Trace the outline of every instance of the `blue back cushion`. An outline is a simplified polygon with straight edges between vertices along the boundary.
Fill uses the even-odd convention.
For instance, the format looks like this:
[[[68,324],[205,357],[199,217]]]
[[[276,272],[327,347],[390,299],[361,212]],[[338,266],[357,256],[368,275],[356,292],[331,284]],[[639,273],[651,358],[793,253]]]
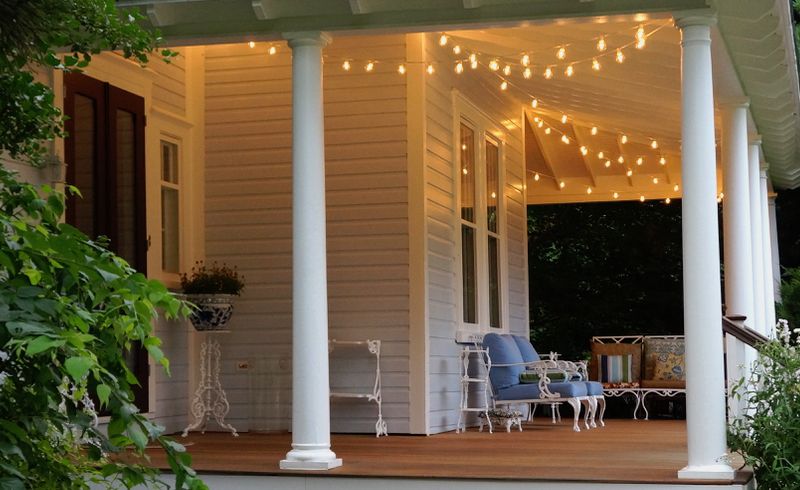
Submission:
[[[522,356],[516,343],[512,337],[508,335],[502,335],[494,333],[484,335],[483,346],[488,349],[492,364],[490,372],[490,379],[495,390],[499,390],[514,385],[519,384],[519,375],[525,370],[523,365],[508,367],[495,367],[496,364],[514,364],[523,362]]]
[[[524,362],[532,362],[539,361],[540,357],[531,343],[528,339],[522,336],[518,335],[511,335],[516,343],[521,355]]]

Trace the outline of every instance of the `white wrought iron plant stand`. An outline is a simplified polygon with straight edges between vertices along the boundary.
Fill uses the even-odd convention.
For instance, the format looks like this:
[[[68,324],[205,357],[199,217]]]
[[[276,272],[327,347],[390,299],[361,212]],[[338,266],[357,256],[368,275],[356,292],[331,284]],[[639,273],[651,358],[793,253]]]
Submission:
[[[376,437],[384,436],[388,436],[388,431],[386,423],[382,416],[382,389],[380,360],[381,350],[381,340],[374,340],[354,341],[329,339],[329,352],[332,352],[336,346],[366,346],[370,354],[375,355],[376,367],[374,382],[372,392],[358,392],[360,393],[331,391],[329,397],[334,398],[367,399],[367,401],[376,403],[377,409],[377,420],[375,425]]]
[[[201,346],[200,382],[194,394],[191,406],[191,411],[195,420],[183,430],[182,436],[186,437],[190,431],[200,429],[201,433],[205,432],[208,421],[212,417],[221,428],[231,432],[233,436],[238,436],[237,430],[230,424],[224,421],[230,407],[226,394],[220,382],[220,362],[221,354],[220,345],[215,334],[230,333],[230,330],[206,330],[204,340]]]

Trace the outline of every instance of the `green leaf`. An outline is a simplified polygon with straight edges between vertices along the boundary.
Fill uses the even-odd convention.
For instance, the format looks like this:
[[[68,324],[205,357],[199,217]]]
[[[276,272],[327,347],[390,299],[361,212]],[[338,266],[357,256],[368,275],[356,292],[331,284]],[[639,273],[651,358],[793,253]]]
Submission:
[[[109,397],[111,393],[111,389],[108,385],[104,384],[99,384],[96,389],[98,398],[101,402],[101,406],[104,406],[108,404]]]
[[[17,477],[9,476],[0,477],[0,490],[25,490],[25,486],[23,480]]]
[[[69,357],[65,362],[65,367],[68,373],[76,382],[80,382],[86,375],[90,369],[94,365],[94,361],[91,358],[82,356]]]
[[[51,328],[41,323],[32,321],[8,321],[6,325],[11,335],[19,337],[20,336],[47,333],[52,331]]]
[[[127,427],[126,433],[130,438],[138,449],[143,449],[146,447],[148,440],[146,435],[141,428],[138,423],[135,422]]]
[[[62,346],[66,342],[62,339],[54,339],[46,335],[42,335],[29,342],[26,351],[27,355],[32,356],[53,348]]]

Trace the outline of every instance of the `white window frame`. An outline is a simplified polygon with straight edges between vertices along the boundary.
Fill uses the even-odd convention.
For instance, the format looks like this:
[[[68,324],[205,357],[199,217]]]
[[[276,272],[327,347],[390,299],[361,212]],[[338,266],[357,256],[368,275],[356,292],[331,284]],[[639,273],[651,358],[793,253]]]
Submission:
[[[508,277],[506,213],[507,208],[505,187],[506,134],[501,125],[457,91],[453,90],[453,153],[454,157],[453,176],[455,193],[454,200],[455,246],[457,338],[464,339],[473,334],[509,331],[508,301]],[[476,223],[477,323],[464,323],[463,306],[462,226],[461,209],[461,148],[460,127],[463,122],[475,132],[476,208]],[[498,233],[488,232],[486,188],[486,143],[489,139],[498,146],[498,188],[500,194],[498,200]],[[490,316],[488,244],[489,233],[498,238],[499,264],[500,328],[489,327]]]
[[[159,156],[158,161],[158,210],[158,236],[157,268],[160,272],[161,278],[171,284],[178,284],[180,280],[180,274],[185,272],[183,266],[185,259],[183,251],[184,247],[185,200],[183,183],[185,182],[184,159],[184,139],[174,134],[162,131],[159,135],[157,142]],[[164,186],[178,191],[178,268],[178,272],[167,271],[163,269],[164,244],[161,236],[163,228],[163,203],[161,197],[161,190]],[[178,185],[163,180],[162,155],[161,149],[163,141],[177,146],[177,175]]]

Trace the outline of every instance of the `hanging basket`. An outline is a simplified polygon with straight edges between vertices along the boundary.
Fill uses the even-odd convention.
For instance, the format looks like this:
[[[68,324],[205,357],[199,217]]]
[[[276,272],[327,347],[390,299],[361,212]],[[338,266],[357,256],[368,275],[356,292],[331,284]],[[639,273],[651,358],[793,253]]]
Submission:
[[[197,307],[190,315],[190,319],[194,327],[198,331],[218,331],[225,330],[228,322],[233,314],[233,299],[234,295],[226,294],[190,294],[186,296],[186,300],[192,303]]]

